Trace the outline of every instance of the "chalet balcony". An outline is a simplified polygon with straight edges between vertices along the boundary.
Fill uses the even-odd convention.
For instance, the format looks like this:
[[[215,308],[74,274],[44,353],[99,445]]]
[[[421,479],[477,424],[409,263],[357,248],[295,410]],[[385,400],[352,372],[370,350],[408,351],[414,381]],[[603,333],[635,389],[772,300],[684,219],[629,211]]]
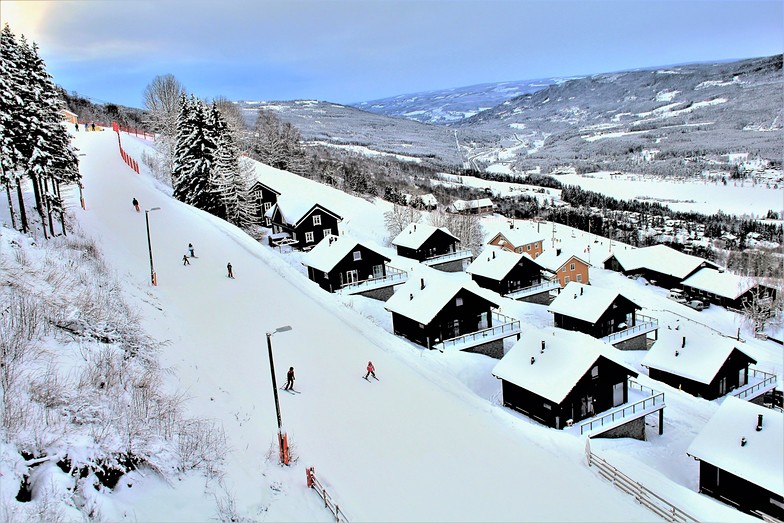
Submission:
[[[625,329],[615,332],[607,336],[600,338],[600,340],[615,345],[624,341],[658,330],[658,319],[637,314],[636,316],[637,324]]]
[[[492,312],[492,321],[495,326],[453,338],[434,344],[433,348],[441,351],[450,350],[464,350],[479,346],[490,342],[503,339],[512,336],[516,336],[519,338],[521,332],[521,322],[517,319],[506,316],[496,312]]]
[[[561,288],[560,283],[557,279],[555,280],[548,280],[539,284],[517,290],[503,296],[515,300]]]
[[[775,388],[777,384],[777,379],[776,375],[764,372],[750,367],[749,372],[748,383],[732,392],[732,396],[748,401],[756,398]]]
[[[337,292],[344,294],[356,294],[404,283],[408,280],[408,273],[390,266],[386,267],[386,276],[378,278],[370,278],[365,280],[344,284]]]
[[[627,403],[597,414],[593,417],[582,420],[571,426],[567,426],[564,430],[581,436],[585,435],[593,437],[634,420],[659,411],[659,434],[662,434],[663,426],[663,410],[665,406],[664,394],[644,386],[629,378],[628,383],[628,399]]]
[[[428,266],[438,265],[444,263],[466,259],[472,259],[473,255],[472,251],[468,250],[460,250],[441,255],[426,259],[422,263]]]

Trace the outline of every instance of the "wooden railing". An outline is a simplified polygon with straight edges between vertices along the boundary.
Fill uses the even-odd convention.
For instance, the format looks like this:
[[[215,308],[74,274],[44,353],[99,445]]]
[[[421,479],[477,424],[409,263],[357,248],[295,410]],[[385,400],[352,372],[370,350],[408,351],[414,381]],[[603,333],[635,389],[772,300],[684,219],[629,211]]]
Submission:
[[[521,321],[501,314],[496,312],[492,312],[493,323],[500,322],[498,325],[446,340],[436,344],[432,347],[442,351],[448,348],[454,348],[461,345],[468,345],[469,347],[489,340],[487,338],[496,339],[499,337],[507,337],[521,333]]]
[[[634,497],[636,501],[666,521],[673,523],[695,523],[700,521],[652,491],[640,483],[627,476],[603,459],[592,453],[590,449],[590,439],[586,439],[586,454],[588,467],[595,466],[600,476],[608,480],[616,487],[622,491]]]
[[[652,408],[657,406],[664,407],[664,393],[655,391],[632,380],[628,380],[628,384],[630,388],[639,388],[643,393],[647,389],[650,396],[621,408],[615,409],[600,417],[578,424],[581,435],[603,426],[625,418],[634,419],[634,415],[640,413],[649,411]]]
[[[555,289],[560,288],[560,282],[557,280],[548,280],[539,284],[515,290],[503,296],[511,299],[515,299],[518,297],[526,296]]]
[[[306,468],[307,486],[315,490],[325,503],[325,508],[329,509],[335,518],[336,523],[348,523],[348,519],[337,503],[331,498],[326,489],[316,476],[314,468],[310,467],[311,468]]]
[[[469,258],[473,257],[472,251],[468,250],[460,250],[432,257],[425,260],[422,263],[429,266],[434,264],[437,265],[451,260],[455,260]]]
[[[408,273],[387,265],[386,276],[375,278],[371,278],[359,281],[347,283],[342,285],[339,290],[351,293],[361,292],[365,287],[374,288],[387,285],[387,284],[404,283],[408,278]]]
[[[746,386],[742,387],[733,393],[732,395],[741,399],[745,399],[753,395],[757,396],[760,394],[755,394],[764,388],[768,388],[772,385],[775,385],[777,381],[776,375],[755,369],[750,369],[750,371],[753,377],[761,378],[761,381],[750,386]]]
[[[647,333],[652,331],[658,329],[658,320],[654,318],[641,315],[636,315],[637,324],[633,326],[601,338],[602,341],[605,341],[611,344],[615,341],[615,342],[619,341],[623,338],[631,337],[632,334],[639,333]]]

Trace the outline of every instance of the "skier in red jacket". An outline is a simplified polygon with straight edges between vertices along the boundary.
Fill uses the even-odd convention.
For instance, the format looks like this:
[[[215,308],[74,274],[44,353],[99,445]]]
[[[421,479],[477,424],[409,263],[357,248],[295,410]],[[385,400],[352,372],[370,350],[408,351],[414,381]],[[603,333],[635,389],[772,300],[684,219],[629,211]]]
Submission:
[[[365,377],[363,378],[367,379],[371,374],[374,378],[378,379],[377,378],[374,371],[375,370],[372,361],[368,361],[367,369],[367,373]]]

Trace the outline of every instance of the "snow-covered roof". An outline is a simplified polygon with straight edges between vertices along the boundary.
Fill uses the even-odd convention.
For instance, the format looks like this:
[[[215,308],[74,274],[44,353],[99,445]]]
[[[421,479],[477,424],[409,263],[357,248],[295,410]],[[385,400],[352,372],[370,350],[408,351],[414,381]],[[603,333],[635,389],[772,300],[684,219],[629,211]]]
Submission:
[[[612,254],[622,267],[624,271],[634,271],[640,269],[646,269],[679,278],[685,278],[707,260],[683,253],[661,244],[648,247],[626,250],[617,250]]]
[[[748,481],[780,496],[784,495],[784,478],[781,467],[784,462],[784,414],[753,403],[730,396],[726,398],[714,414],[687,449],[688,454]],[[759,415],[762,415],[762,430],[756,431]],[[740,444],[745,437],[745,445]]]
[[[569,282],[548,307],[548,311],[555,314],[561,314],[594,324],[619,296],[627,298],[617,291],[605,289],[590,285],[586,285],[578,282]],[[635,303],[637,309],[642,308]]]
[[[339,236],[333,235],[328,235],[321,240],[312,250],[303,256],[302,263],[305,265],[324,272],[329,272],[342,260],[359,246],[361,246],[382,256],[378,249],[371,248],[346,235]],[[388,261],[390,261],[389,257],[383,256]]]
[[[708,292],[713,294],[731,299],[735,299],[756,286],[757,282],[753,279],[748,277],[744,277],[726,272],[721,272],[715,269],[706,267],[700,270],[682,282],[683,285]]]
[[[588,263],[569,251],[561,250],[559,255],[558,250],[552,249],[542,252],[535,260],[543,267],[552,272],[557,272],[568,262],[573,258],[578,260],[587,266],[589,265]]]
[[[439,229],[458,242],[461,241],[456,237],[447,229],[443,227],[437,227],[427,224],[417,223],[413,223],[408,225],[405,229],[392,240],[392,245],[415,249],[417,249]]]
[[[659,328],[658,338],[641,361],[642,366],[667,372],[705,384],[709,384],[713,379],[732,352],[736,349],[750,358],[756,363],[754,359],[738,347],[739,343],[734,339],[715,334],[687,334],[684,330],[664,329]],[[684,336],[687,340],[682,348]]]
[[[317,206],[326,212],[333,215],[340,221],[342,218],[307,195],[286,194],[278,196],[277,201],[264,215],[270,217],[274,216],[275,212],[279,212],[280,216],[284,223],[296,226],[305,218],[313,208]]]
[[[466,273],[481,276],[499,281],[506,277],[517,264],[525,257],[533,264],[538,265],[528,254],[522,253],[518,253],[495,247],[488,247],[479,255],[474,260],[465,270]]]
[[[544,242],[544,237],[538,233],[532,230],[515,228],[500,231],[495,233],[491,236],[489,241],[493,241],[499,235],[503,237],[500,241],[510,244],[512,248],[515,248],[538,242]]]
[[[638,376],[636,372],[624,362],[618,350],[606,343],[579,332],[549,327],[541,329],[529,328],[493,369],[492,374],[498,378],[505,380],[549,400],[560,404],[574,387],[577,382],[583,377],[601,356],[605,357],[623,367],[633,376]],[[546,345],[542,353],[543,340]]]
[[[423,324],[429,324],[438,313],[463,289],[491,302],[494,307],[499,307],[498,300],[498,295],[480,287],[473,281],[458,280],[452,277],[440,275],[435,269],[419,269],[416,273],[412,274],[407,282],[397,288],[394,294],[387,300],[385,307],[388,311],[396,313]],[[424,288],[421,287],[424,280]]]
[[[494,205],[492,201],[488,198],[480,198],[482,199],[470,200],[456,200],[452,203],[452,207],[457,211],[463,211],[473,209],[477,209],[491,207],[491,209]]]

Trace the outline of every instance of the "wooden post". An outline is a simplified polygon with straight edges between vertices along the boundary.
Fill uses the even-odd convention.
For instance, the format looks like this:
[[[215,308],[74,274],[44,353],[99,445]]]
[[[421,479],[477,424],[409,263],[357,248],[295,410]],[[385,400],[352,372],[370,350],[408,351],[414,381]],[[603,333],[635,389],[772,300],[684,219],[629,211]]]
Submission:
[[[662,435],[663,433],[664,412],[663,408],[659,410],[659,435]]]

